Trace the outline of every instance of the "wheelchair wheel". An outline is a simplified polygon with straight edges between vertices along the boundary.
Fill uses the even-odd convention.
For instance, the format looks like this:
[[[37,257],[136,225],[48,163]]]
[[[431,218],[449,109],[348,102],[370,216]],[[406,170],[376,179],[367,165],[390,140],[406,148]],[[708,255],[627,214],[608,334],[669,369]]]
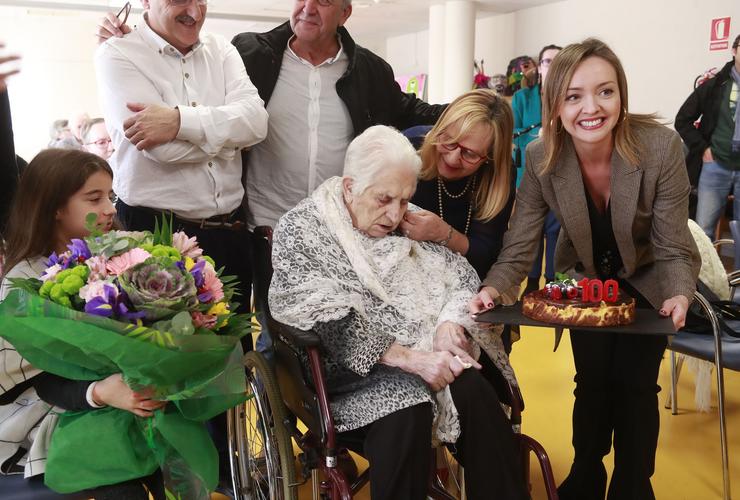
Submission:
[[[232,479],[237,499],[270,500],[297,500],[295,465],[290,435],[285,425],[286,412],[273,371],[260,353],[253,351],[247,353],[244,358],[247,381],[247,392],[250,397],[245,403],[229,411],[228,416],[228,424]]]

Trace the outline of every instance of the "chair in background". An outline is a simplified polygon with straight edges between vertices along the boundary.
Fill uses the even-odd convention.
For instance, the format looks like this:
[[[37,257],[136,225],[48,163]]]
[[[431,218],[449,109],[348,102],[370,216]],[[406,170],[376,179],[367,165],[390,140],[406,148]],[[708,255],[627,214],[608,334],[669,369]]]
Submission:
[[[714,363],[716,375],[720,426],[720,440],[722,459],[723,481],[723,500],[730,500],[731,496],[729,470],[729,464],[725,410],[725,398],[723,369],[727,368],[735,371],[740,371],[740,337],[733,336],[724,331],[720,325],[720,321],[709,300],[698,291],[695,295],[695,303],[711,326],[711,335],[692,333],[682,330],[676,334],[668,347],[671,351],[671,402],[672,414],[677,414],[677,394],[676,387],[679,367],[676,361],[675,353],[679,353]],[[740,321],[724,321],[734,332],[740,332]],[[740,282],[740,277],[735,277],[730,283],[734,294],[734,289]]]

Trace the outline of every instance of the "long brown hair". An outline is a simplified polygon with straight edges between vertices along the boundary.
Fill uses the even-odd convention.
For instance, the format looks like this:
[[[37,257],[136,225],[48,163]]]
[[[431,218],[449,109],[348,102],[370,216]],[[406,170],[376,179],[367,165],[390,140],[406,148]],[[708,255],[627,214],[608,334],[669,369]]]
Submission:
[[[105,172],[113,178],[113,173],[106,161],[91,153],[75,150],[48,149],[39,153],[23,171],[12,206],[5,236],[5,274],[20,262],[26,259],[49,254],[54,250],[56,231],[56,213],[65,206],[70,198],[83,187],[88,178],[96,172]]]
[[[420,150],[422,161],[421,180],[437,179],[438,173],[437,167],[439,156],[437,145],[442,144],[441,136],[452,124],[459,123],[460,131],[456,137],[450,137],[444,142],[456,142],[476,125],[483,125],[490,130],[490,149],[487,153],[488,158],[480,167],[477,173],[480,180],[473,195],[474,210],[475,218],[487,222],[497,215],[505,206],[509,198],[512,178],[512,154],[513,114],[508,103],[491,90],[485,89],[476,89],[461,95],[448,106],[432,129],[428,133]]]
[[[545,153],[542,163],[539,167],[540,173],[545,173],[551,170],[560,157],[567,134],[560,119],[560,110],[564,102],[573,75],[579,65],[589,57],[598,57],[606,61],[615,69],[622,108],[617,124],[613,130],[615,150],[625,161],[634,166],[639,165],[640,142],[634,126],[659,126],[655,114],[637,114],[628,112],[628,92],[626,76],[620,61],[614,52],[603,42],[594,38],[589,38],[580,43],[568,45],[555,56],[549,70],[544,86],[542,102],[543,122],[543,138]]]

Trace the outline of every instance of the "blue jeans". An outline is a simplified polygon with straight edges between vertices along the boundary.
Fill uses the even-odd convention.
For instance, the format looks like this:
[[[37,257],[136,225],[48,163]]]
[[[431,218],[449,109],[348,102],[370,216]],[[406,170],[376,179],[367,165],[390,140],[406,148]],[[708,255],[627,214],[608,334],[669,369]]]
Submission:
[[[735,195],[733,210],[733,219],[740,220],[740,172],[725,168],[715,161],[703,163],[698,185],[698,201],[696,215],[696,222],[710,239],[714,242],[716,225],[727,201],[727,197],[732,191]]]
[[[532,269],[528,275],[529,278],[535,279],[539,279],[542,273],[542,267],[543,249],[545,252],[545,278],[549,281],[554,279],[555,272],[554,267],[554,261],[555,249],[560,229],[560,225],[558,221],[555,217],[552,211],[548,211],[544,221],[543,228],[544,237],[546,241],[546,245],[540,240],[537,257],[533,263]]]

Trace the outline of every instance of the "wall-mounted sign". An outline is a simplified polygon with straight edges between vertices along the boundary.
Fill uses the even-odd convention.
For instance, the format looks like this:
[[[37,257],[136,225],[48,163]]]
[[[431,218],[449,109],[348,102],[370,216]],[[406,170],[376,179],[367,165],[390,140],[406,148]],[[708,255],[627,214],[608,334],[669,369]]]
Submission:
[[[723,18],[716,18],[711,21],[710,43],[709,47],[710,51],[725,50],[729,47],[730,28],[731,18],[729,17],[725,17]]]

